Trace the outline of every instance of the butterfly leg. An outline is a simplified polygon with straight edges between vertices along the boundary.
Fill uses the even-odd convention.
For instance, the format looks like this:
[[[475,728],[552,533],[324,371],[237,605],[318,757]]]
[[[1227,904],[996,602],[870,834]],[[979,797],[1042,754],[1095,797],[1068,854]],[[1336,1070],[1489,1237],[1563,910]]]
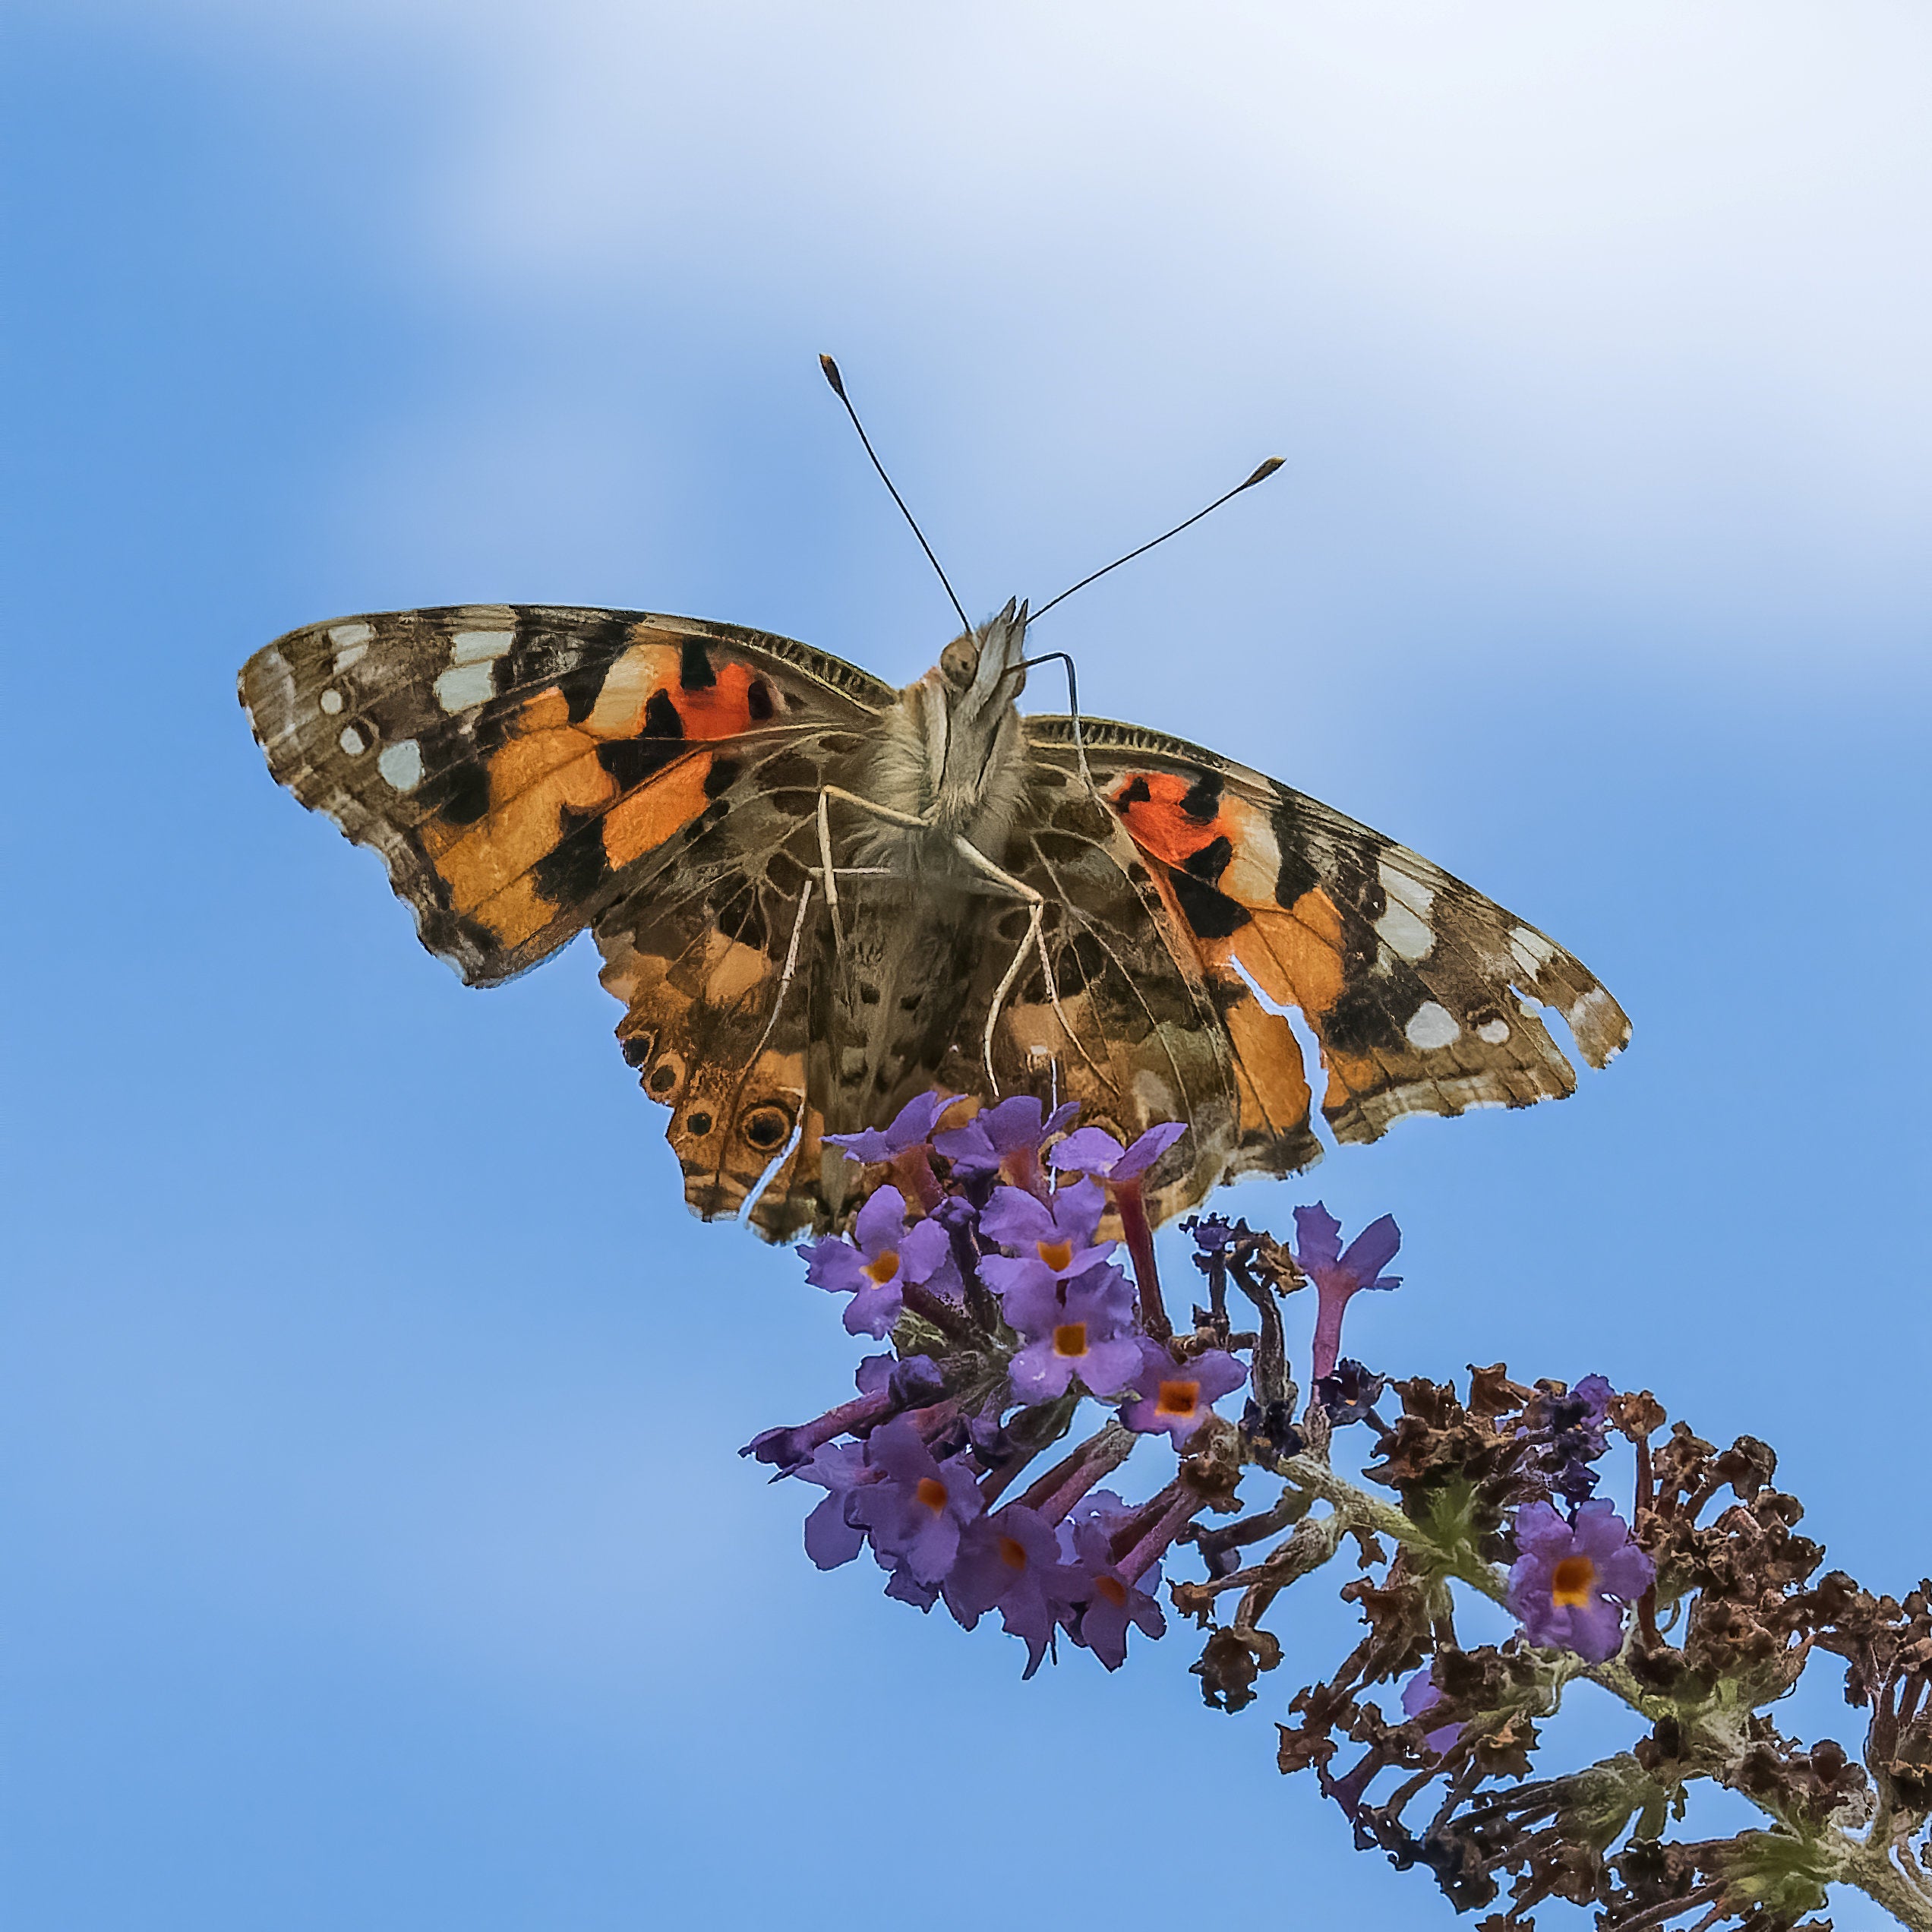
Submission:
[[[817,810],[818,839],[829,909],[836,946],[842,952],[844,942],[831,841],[829,804],[835,798],[858,808],[881,822],[910,829],[930,829],[930,817],[908,813],[876,803],[838,786],[825,786],[819,792]],[[882,868],[847,868],[848,875],[855,871],[871,872]]]
[[[983,1036],[983,1056],[993,1096],[998,1097],[999,1089],[992,1059],[993,1033],[1000,1012],[1031,952],[1037,950],[1050,1004],[1068,1039],[1097,1075],[1104,1081],[1107,1076],[1094,1062],[1074,1031],[1060,1002],[1056,983],[1044,941],[1044,895],[1004,871],[961,835],[955,840],[958,850],[976,871],[1022,900],[1029,908],[1028,929],[993,996]]]
[[[740,1086],[757,1062],[778,1024],[788,990],[794,977],[813,889],[812,879],[808,876],[800,890],[799,904],[778,984],[774,995],[771,1012],[759,1039],[747,1061],[745,1075],[740,1079]]]

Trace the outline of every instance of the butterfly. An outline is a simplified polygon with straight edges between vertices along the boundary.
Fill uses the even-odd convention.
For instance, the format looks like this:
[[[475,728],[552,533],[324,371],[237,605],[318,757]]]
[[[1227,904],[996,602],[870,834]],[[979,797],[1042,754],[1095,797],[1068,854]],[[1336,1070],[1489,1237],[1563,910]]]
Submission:
[[[1015,604],[948,642],[934,668],[901,690],[801,642],[739,626],[630,611],[486,605],[359,616],[296,629],[257,652],[240,674],[240,698],[276,779],[382,858],[426,945],[479,987],[507,980],[589,929],[623,1014],[617,1037],[646,1095],[665,1106],[688,1204],[705,1219],[740,1214],[772,1240],[842,1221],[857,1171],[824,1137],[884,1125],[915,1095],[936,1088],[983,1104],[1017,1093],[1081,1103],[1083,1120],[1129,1139],[1155,1121],[1189,1127],[1144,1183],[1154,1220],[1172,1217],[1238,1175],[1294,1173],[1319,1158],[1314,1106],[1340,1143],[1375,1141],[1397,1119],[1567,1095],[1576,1077],[1537,1013],[1559,1013],[1585,1061],[1600,1067],[1628,1040],[1626,1015],[1571,953],[1426,860],[1309,797],[1176,737],[1079,715],[1021,715],[1028,612]]]

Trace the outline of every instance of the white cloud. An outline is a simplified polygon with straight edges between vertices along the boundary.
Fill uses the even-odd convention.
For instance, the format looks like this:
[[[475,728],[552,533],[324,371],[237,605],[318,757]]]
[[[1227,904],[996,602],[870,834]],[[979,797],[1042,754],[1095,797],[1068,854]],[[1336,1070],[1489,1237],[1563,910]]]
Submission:
[[[1915,598],[1932,441],[1932,367],[1924,355],[1932,127],[1923,110],[1932,18],[1914,6],[1662,0],[1600,7],[1359,0],[1191,7],[1009,0],[939,8],[717,0],[702,7],[561,0],[475,9],[398,0],[370,14],[333,0],[279,27],[347,52],[393,34],[446,76],[431,178],[415,183],[423,247],[451,312],[485,328],[506,320],[593,365],[670,350],[661,381],[713,380],[727,361],[756,390],[781,355],[808,381],[810,350],[838,347],[895,425],[942,450],[924,500],[937,519],[981,532],[987,554],[1043,578],[1275,447],[1297,459],[1309,571],[1360,578],[1372,560],[1492,583],[1558,579],[1613,605],[1642,583],[1660,611],[1687,599],[1735,634],[1793,598],[1878,630]],[[582,374],[557,377],[559,412],[586,407]]]

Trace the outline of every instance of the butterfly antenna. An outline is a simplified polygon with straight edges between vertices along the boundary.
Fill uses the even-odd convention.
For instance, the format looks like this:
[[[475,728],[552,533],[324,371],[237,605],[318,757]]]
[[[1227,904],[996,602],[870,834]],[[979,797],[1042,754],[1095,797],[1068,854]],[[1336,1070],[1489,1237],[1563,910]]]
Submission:
[[[869,458],[920,544],[940,581],[966,633],[974,629],[932,548],[873,449],[845,389],[837,364],[829,355],[822,354],[819,358],[827,380],[847,412]]]
[[[1283,466],[1283,459],[1272,456],[1258,466],[1249,476],[1185,521],[1079,580],[1033,612],[1031,620],[1035,622],[1062,601],[1116,569],[1184,531],[1235,497],[1267,479]]]

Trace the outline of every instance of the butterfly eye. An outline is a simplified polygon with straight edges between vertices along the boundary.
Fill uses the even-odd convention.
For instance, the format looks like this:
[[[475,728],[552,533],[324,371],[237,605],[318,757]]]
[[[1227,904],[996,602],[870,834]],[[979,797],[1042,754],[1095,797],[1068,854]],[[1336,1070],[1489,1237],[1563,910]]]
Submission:
[[[955,639],[942,650],[940,659],[941,674],[955,689],[963,691],[971,684],[977,670],[980,654],[979,640],[968,634]]]
[[[740,1129],[747,1144],[761,1152],[775,1151],[789,1138],[794,1122],[788,1109],[775,1103],[765,1103],[750,1110]]]

